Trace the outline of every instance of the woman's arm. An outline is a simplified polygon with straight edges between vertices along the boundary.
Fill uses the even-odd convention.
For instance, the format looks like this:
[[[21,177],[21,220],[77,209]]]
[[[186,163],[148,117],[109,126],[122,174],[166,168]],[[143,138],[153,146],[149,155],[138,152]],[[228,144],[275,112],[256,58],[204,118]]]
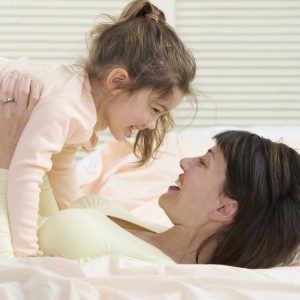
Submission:
[[[14,153],[16,146],[33,110],[37,103],[40,96],[39,86],[26,75],[22,76],[17,72],[13,71],[0,82],[0,168],[4,169],[8,169]],[[7,99],[15,99],[11,102],[7,102]],[[18,90],[15,86],[19,86]]]

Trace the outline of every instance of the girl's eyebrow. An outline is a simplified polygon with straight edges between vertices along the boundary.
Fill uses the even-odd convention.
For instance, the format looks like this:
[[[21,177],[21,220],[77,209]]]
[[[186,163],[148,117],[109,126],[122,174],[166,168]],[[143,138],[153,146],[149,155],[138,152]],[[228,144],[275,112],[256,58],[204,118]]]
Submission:
[[[211,154],[214,159],[214,153],[212,149],[208,149],[207,153],[208,152],[211,153]]]
[[[164,112],[168,111],[167,107],[162,104],[158,103],[157,103],[161,108],[162,106],[162,108]]]

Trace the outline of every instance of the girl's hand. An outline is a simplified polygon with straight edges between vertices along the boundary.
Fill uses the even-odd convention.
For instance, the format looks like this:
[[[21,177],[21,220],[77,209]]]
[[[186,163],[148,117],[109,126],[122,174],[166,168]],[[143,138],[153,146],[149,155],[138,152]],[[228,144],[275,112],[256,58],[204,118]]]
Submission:
[[[34,108],[39,100],[40,94],[39,86],[31,78],[26,75],[20,75],[17,71],[13,71],[4,78],[0,83],[0,168],[8,169],[15,149],[23,130],[27,123]]]

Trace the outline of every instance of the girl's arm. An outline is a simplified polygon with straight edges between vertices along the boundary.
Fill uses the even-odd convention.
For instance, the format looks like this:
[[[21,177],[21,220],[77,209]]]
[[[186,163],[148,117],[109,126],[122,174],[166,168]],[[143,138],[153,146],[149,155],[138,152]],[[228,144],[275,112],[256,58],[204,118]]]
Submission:
[[[19,256],[34,254],[38,252],[38,247],[36,235],[38,217],[40,185],[45,172],[51,168],[51,155],[60,151],[65,142],[69,127],[68,120],[69,115],[68,112],[63,116],[55,111],[60,110],[60,103],[55,103],[57,107],[49,107],[49,105],[39,105],[35,107],[35,111],[32,112],[33,99],[37,100],[40,96],[39,86],[36,80],[32,81],[28,71],[29,64],[28,59],[24,57],[16,60],[12,60],[0,57],[0,95],[2,114],[0,120],[0,125],[3,132],[0,136],[1,141],[3,145],[0,158],[0,167],[8,169],[9,167],[7,190],[7,207],[5,210],[5,216],[8,210],[12,240],[14,246],[15,254]],[[16,102],[5,103],[2,101],[8,98],[14,98]],[[30,119],[24,132],[15,130],[19,127],[23,129],[30,116]],[[18,119],[19,114],[23,121]],[[11,134],[14,129],[16,134]],[[9,123],[5,123],[8,119]]]
[[[53,165],[56,172],[55,176],[51,176],[51,184],[57,183],[55,190],[59,206],[62,208],[66,207],[80,195],[78,185],[76,184],[73,159],[75,154],[76,147],[73,147],[72,152],[67,154],[69,159],[64,160],[64,155],[59,155],[65,153],[63,146],[71,137],[78,135],[76,131],[81,130],[80,126],[74,126],[74,132],[70,132],[71,122],[72,119],[76,125],[78,112],[70,103],[67,99],[55,99],[44,100],[36,107],[21,137],[17,147],[9,170],[7,195],[8,203],[8,209],[15,253],[17,256],[30,255],[36,253],[38,249],[36,230],[37,230],[37,218],[40,188],[39,186],[45,173],[50,170]],[[0,58],[0,79],[6,79],[14,65],[11,61]],[[19,83],[12,85],[11,89],[15,95],[18,92],[28,93],[28,89]],[[20,60],[14,64],[19,68],[21,64],[20,72],[26,73],[26,61]],[[0,89],[10,96],[9,88],[4,87]],[[55,157],[62,157],[57,165]],[[9,63],[3,67],[2,61]],[[19,96],[13,96],[17,99]],[[14,103],[6,103],[9,104],[14,105]],[[1,84],[4,80],[0,80]]]
[[[17,143],[34,107],[35,107],[39,97],[39,87],[27,77],[20,76],[15,72],[9,76],[4,80],[0,81],[0,143],[0,256],[9,257],[14,257],[14,253],[11,242],[11,238],[8,217],[6,197],[7,175],[7,170],[11,162]],[[5,94],[4,90],[9,92],[14,83],[18,81],[21,81],[24,87],[29,88],[28,93],[22,94],[12,93]],[[2,100],[12,96],[19,100],[18,102],[4,103]],[[3,87],[8,87],[4,89]]]
[[[47,173],[55,198],[60,209],[64,209],[68,207],[68,206],[82,195],[80,191],[79,185],[77,177],[76,166],[76,158],[77,146],[73,145],[68,145],[63,148],[61,152],[52,156],[52,166],[51,170]]]
[[[39,202],[40,186],[45,173],[51,169],[52,165],[51,159],[52,155],[61,151],[68,138],[70,126],[70,119],[60,102],[62,101],[51,100],[40,103],[36,107],[31,116],[20,138],[10,165],[8,176],[7,197],[8,210],[14,251],[16,256],[25,256],[37,254],[39,249],[37,235]]]

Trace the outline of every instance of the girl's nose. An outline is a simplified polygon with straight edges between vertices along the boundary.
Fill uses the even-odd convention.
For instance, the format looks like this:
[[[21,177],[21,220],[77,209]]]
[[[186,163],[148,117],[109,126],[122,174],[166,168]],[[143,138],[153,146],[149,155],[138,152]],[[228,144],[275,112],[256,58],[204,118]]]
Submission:
[[[151,130],[154,130],[156,127],[156,120],[152,120],[154,121],[150,121],[147,125],[147,128]]]

